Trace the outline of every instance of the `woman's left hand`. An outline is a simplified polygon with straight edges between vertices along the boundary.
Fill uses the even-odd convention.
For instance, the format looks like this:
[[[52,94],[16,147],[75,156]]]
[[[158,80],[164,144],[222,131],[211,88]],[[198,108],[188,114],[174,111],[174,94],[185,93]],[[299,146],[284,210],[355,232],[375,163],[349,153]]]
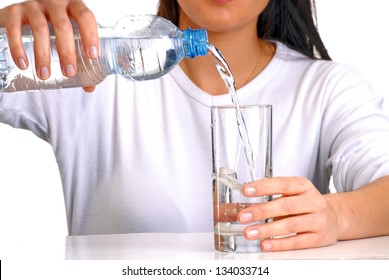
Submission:
[[[280,197],[268,202],[254,205],[241,211],[238,216],[239,222],[244,223],[250,223],[261,220],[273,218],[273,221],[265,224],[253,225],[246,227],[244,231],[245,237],[250,240],[260,239],[264,239],[261,243],[261,249],[264,251],[275,251],[290,250],[324,246],[335,243],[340,235],[340,225],[336,214],[333,208],[308,179],[297,177],[283,177],[281,178],[273,178],[260,180],[246,184],[243,190],[244,194],[249,197],[275,195],[281,195]]]

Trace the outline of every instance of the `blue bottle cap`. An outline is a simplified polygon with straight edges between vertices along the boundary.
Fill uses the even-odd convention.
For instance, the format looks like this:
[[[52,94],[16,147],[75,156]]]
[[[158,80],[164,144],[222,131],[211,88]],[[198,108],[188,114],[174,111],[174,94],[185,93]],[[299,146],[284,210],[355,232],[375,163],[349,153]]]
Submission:
[[[185,55],[187,57],[193,58],[196,56],[204,56],[208,54],[209,46],[207,32],[205,29],[195,29],[193,30],[189,28],[188,29],[183,31],[183,36]]]

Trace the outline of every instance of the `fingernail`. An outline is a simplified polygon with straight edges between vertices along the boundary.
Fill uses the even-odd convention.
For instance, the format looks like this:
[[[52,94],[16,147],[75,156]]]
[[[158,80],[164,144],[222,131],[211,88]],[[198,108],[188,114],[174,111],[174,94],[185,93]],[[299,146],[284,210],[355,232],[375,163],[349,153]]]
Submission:
[[[73,65],[67,65],[64,69],[65,76],[70,76],[74,75],[75,71]]]
[[[241,213],[240,216],[240,221],[243,222],[248,222],[248,221],[252,220],[253,216],[253,214],[249,212],[244,212],[246,213]]]
[[[273,246],[272,245],[271,243],[265,242],[267,243],[263,243],[262,246],[263,250],[271,250]]]
[[[248,229],[247,231],[246,229],[246,234],[248,238],[253,238],[257,236],[258,236],[259,233],[258,230],[254,229]]]
[[[98,57],[97,48],[96,46],[91,46],[89,49],[88,56],[91,58],[96,58]]]
[[[48,67],[41,67],[39,71],[39,77],[43,80],[45,80],[49,78],[49,71]]]
[[[27,64],[25,59],[23,58],[18,58],[18,61],[17,59],[20,68],[24,70],[27,68]]]
[[[250,186],[246,186],[244,190],[245,191],[245,195],[254,195],[256,191],[256,190],[255,188]]]

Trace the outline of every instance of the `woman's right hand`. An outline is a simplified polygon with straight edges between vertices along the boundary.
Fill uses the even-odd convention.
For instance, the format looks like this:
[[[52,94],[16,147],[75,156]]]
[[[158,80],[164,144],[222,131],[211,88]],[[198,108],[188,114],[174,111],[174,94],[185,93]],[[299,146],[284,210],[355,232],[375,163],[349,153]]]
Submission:
[[[74,36],[70,20],[74,19],[78,24],[85,53],[92,59],[97,57],[99,52],[99,43],[96,20],[93,14],[83,1],[79,0],[29,0],[24,2],[13,4],[0,9],[0,27],[5,27],[10,50],[15,64],[21,69],[26,69],[29,64],[21,39],[21,29],[23,25],[30,25],[34,36],[34,44],[35,66],[36,72],[39,78],[43,80],[49,78],[51,72],[50,65],[50,43],[48,22],[50,21],[54,29],[56,40],[56,45],[60,60],[61,68],[63,75],[69,77],[73,76],[77,70]],[[88,88],[93,90],[93,87]]]

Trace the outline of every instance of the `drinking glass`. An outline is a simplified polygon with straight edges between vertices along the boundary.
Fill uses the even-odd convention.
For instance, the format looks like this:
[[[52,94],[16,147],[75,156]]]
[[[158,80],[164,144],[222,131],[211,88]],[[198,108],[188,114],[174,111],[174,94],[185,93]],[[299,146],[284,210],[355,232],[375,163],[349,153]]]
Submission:
[[[243,195],[242,190],[244,183],[260,179],[272,177],[272,105],[251,105],[249,106],[240,106],[240,111],[234,106],[216,106],[211,108],[212,134],[213,180],[214,236],[216,250],[227,252],[260,252],[260,240],[247,240],[243,235],[243,229],[248,225],[240,224],[237,218],[238,212],[256,203],[265,203],[270,200],[270,196],[250,198]],[[268,222],[264,220],[255,223],[263,223]]]

